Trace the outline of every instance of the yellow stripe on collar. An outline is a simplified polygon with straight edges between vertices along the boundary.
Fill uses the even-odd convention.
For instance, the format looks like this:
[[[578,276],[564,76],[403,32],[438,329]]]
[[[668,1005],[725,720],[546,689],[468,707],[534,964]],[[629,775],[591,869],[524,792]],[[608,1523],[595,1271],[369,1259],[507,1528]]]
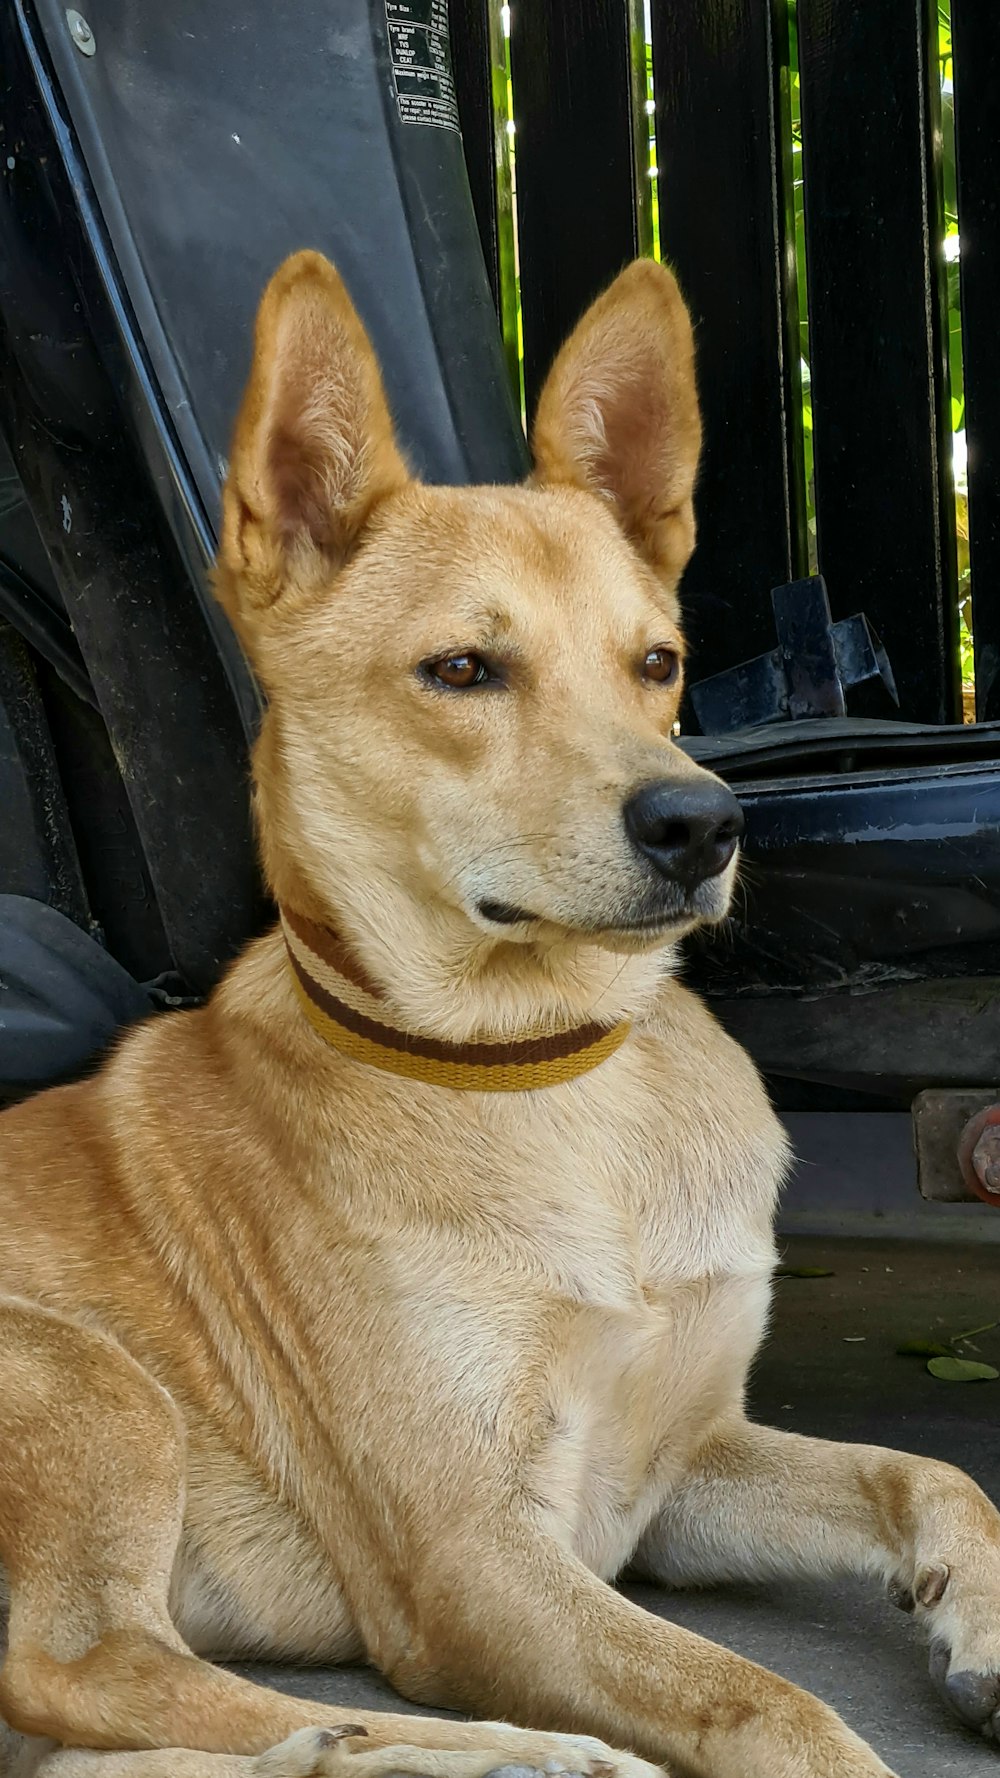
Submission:
[[[622,1045],[631,1027],[627,1020],[611,1026],[591,1023],[506,1041],[487,1040],[457,1043],[403,1030],[388,1021],[382,991],[367,978],[336,933],[283,909],[281,919],[294,989],[308,1023],[327,1043],[352,1059],[407,1078],[458,1090],[501,1092],[536,1090],[570,1081],[600,1065]]]

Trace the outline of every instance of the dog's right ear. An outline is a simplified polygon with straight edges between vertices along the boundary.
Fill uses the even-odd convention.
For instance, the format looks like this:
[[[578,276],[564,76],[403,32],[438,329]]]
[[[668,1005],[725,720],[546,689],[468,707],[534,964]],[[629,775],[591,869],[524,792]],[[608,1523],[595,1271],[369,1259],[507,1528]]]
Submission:
[[[215,590],[230,615],[242,630],[288,592],[307,593],[330,580],[345,561],[375,505],[410,479],[396,443],[376,357],[337,271],[321,254],[305,251],[283,262],[264,292],[256,323],[253,364],[236,425],[228,475],[224,486],[222,531]]]

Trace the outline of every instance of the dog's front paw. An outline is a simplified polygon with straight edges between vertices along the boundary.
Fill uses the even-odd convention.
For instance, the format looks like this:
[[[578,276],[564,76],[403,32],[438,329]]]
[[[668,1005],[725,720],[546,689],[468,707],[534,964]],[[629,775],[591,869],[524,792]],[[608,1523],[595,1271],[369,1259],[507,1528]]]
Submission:
[[[968,1639],[961,1639],[956,1647],[946,1636],[935,1636],[931,1643],[929,1664],[932,1681],[942,1697],[963,1723],[979,1731],[984,1737],[1000,1744],[1000,1606],[998,1606],[991,1648],[969,1646]]]
[[[936,1639],[930,1647],[930,1673],[937,1690],[962,1722],[977,1730],[986,1738],[1000,1743],[1000,1672],[995,1664],[983,1670],[957,1661],[944,1639]]]
[[[921,1618],[930,1636],[930,1674],[937,1691],[961,1721],[987,1738],[1000,1744],[1000,1560],[985,1552],[982,1567],[972,1580],[943,1562],[925,1567],[916,1577],[912,1589],[897,1599]]]

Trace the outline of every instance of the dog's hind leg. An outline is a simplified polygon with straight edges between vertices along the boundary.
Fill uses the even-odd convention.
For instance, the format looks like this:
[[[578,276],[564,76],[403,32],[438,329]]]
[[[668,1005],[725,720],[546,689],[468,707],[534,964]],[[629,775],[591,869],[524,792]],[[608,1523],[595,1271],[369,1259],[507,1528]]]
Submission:
[[[0,1674],[0,1718],[28,1739],[14,1755],[12,1778],[313,1778],[383,1778],[394,1771],[429,1778],[477,1778],[502,1765],[625,1778],[653,1778],[651,1768],[586,1736],[538,1733],[493,1723],[467,1723],[321,1706],[254,1685],[195,1657],[172,1623],[167,1602],[184,1507],[184,1433],[169,1395],[116,1343],[105,1335],[22,1300],[0,1298],[0,1555],[11,1590],[7,1656]]]
[[[182,1523],[185,1474],[183,1428],[171,1398],[113,1339],[21,1299],[0,1299],[0,1552],[10,1591],[7,1655],[0,1676],[0,1717],[24,1734],[92,1748],[199,1745],[227,1750],[228,1735],[255,1753],[301,1725],[293,1708],[278,1714],[266,1691],[215,1669],[192,1656],[171,1621],[167,1599]]]

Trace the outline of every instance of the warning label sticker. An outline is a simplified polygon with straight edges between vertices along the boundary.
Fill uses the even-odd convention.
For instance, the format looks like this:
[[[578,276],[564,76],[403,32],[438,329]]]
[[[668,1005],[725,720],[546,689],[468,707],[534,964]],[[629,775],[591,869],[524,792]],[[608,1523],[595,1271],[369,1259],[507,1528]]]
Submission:
[[[391,60],[399,114],[402,122],[460,130],[450,52],[448,0],[385,0]]]

